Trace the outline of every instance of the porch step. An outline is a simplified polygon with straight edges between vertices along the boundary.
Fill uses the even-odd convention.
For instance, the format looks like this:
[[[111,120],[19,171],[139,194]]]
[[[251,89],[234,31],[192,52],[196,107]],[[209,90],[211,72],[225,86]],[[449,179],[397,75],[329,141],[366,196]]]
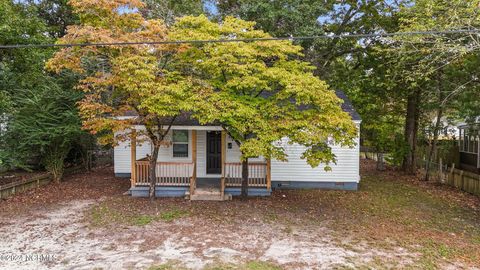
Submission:
[[[231,200],[232,198],[230,194],[225,194],[222,198],[220,190],[213,188],[197,188],[192,195],[188,194],[187,195],[190,200],[195,201],[220,201]]]
[[[226,193],[223,197],[223,199],[221,195],[203,195],[195,194],[191,196],[190,195],[190,200],[193,201],[224,201],[231,200],[231,195],[227,194]]]

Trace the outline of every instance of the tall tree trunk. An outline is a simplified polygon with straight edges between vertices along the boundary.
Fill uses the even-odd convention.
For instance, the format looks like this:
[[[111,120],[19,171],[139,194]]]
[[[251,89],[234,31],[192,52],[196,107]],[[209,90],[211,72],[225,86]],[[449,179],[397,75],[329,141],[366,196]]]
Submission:
[[[444,109],[443,104],[443,95],[442,74],[443,73],[439,72],[438,77],[438,100],[439,104],[437,109],[437,113],[436,117],[437,117],[433,131],[433,139],[428,156],[426,163],[426,171],[424,180],[428,182],[430,175],[430,168],[432,160],[432,156],[433,158],[434,156],[436,161],[437,151],[437,144],[439,135],[439,131],[441,123],[441,117],[442,119]]]
[[[156,175],[156,165],[158,157],[159,149],[159,144],[154,142],[154,147],[152,155],[150,158],[149,163],[149,181],[150,185],[149,190],[149,197],[153,200],[155,196]]]
[[[248,169],[248,157],[241,161],[243,162],[241,163],[242,167],[242,174],[241,193],[241,198],[243,199],[247,199],[248,193],[248,178],[249,174]]]
[[[384,153],[380,151],[378,152],[377,153],[377,164],[376,169],[380,171],[384,171],[385,170]]]
[[[418,128],[419,108],[420,94],[420,90],[416,90],[408,96],[407,103],[407,107],[405,127],[405,140],[408,147],[407,152],[404,157],[403,164],[403,170],[407,173],[411,174],[415,174],[416,170],[416,149]]]
[[[430,172],[429,174],[430,166],[432,161],[432,157],[436,156],[438,138],[439,136],[439,131],[441,122],[441,118],[443,115],[443,108],[441,105],[437,110],[437,117],[433,132],[433,140],[431,145],[430,146],[430,151],[429,151],[426,163],[426,172],[424,180],[427,181],[429,180]]]

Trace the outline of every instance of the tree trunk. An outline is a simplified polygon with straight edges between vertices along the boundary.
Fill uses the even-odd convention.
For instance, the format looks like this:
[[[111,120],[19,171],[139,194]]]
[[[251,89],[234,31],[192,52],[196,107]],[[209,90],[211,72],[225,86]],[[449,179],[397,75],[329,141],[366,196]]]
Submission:
[[[247,199],[248,193],[248,173],[249,175],[248,168],[248,158],[244,158],[246,159],[241,162],[242,168],[242,174],[241,193],[241,198],[243,199]]]
[[[429,171],[432,160],[432,157],[436,156],[437,148],[437,144],[439,135],[439,131],[441,122],[441,118],[443,115],[443,108],[439,107],[437,111],[437,119],[434,127],[433,134],[433,140],[431,145],[426,164],[426,172],[424,180],[428,182],[430,174]]]
[[[52,174],[53,180],[56,183],[60,183],[63,176],[64,170],[64,161],[70,149],[69,147],[62,147],[58,145],[53,145],[49,147],[49,150],[44,154],[43,161],[46,170]]]
[[[443,99],[443,95],[442,91],[443,91],[441,83],[441,78],[439,78],[438,96],[439,102],[439,106],[437,110],[436,120],[433,132],[433,139],[432,143],[430,147],[430,152],[428,153],[428,157],[426,163],[426,171],[424,180],[429,182],[430,172],[430,167],[432,159],[432,157],[436,157],[438,137],[439,137],[439,131],[441,123],[441,119],[443,115],[443,108],[442,103]]]
[[[406,173],[411,174],[415,174],[416,170],[416,149],[418,128],[419,108],[420,90],[416,90],[408,96],[407,103],[407,107],[405,127],[405,140],[408,147],[407,151],[404,157],[403,164],[403,169]]]
[[[378,171],[383,171],[385,170],[384,153],[380,152],[377,152],[377,167],[376,167]]]
[[[159,144],[154,143],[154,147],[152,155],[150,158],[149,163],[149,181],[150,185],[149,192],[149,197],[153,200],[155,196],[156,175],[156,166],[159,150]]]

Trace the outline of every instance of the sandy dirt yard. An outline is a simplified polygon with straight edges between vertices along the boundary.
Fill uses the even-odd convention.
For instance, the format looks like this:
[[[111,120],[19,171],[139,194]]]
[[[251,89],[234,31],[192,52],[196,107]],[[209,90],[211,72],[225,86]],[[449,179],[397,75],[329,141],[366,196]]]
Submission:
[[[478,269],[480,254],[479,202],[478,198],[443,187],[409,181],[391,171],[378,176],[368,162],[364,162],[364,182],[359,192],[319,191],[291,191],[275,192],[271,198],[256,198],[246,201],[235,200],[228,202],[192,202],[181,199],[140,199],[122,195],[128,188],[128,180],[114,178],[110,168],[101,168],[93,172],[68,176],[63,183],[50,185],[12,197],[0,203],[0,269],[265,269],[397,268],[450,269]]]

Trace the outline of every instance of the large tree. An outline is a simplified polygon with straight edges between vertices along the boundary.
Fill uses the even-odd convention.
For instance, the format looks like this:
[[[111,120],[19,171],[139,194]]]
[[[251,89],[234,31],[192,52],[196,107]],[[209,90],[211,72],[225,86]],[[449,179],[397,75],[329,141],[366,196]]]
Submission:
[[[391,50],[385,38],[372,36],[360,39],[347,37],[341,38],[300,40],[295,42],[304,48],[305,59],[317,67],[315,73],[325,80],[334,88],[343,89],[347,93],[362,116],[362,142],[380,153],[385,152],[394,152],[393,158],[397,164],[406,151],[403,143],[404,109],[407,90],[403,86],[403,82],[394,80],[393,67],[397,62],[393,49]],[[270,1],[254,1],[250,0],[234,1],[225,0],[218,3],[220,14],[230,14],[246,19],[258,21],[256,27],[276,36],[299,36],[370,34],[399,31],[398,13],[404,1],[358,1],[354,0],[332,1],[300,1],[292,0]],[[383,163],[379,161],[379,168],[383,168]]]
[[[150,158],[150,197],[154,196],[156,177],[156,164],[160,146],[165,143],[165,139],[177,116],[186,111],[190,110],[193,105],[189,98],[194,94],[195,83],[187,77],[180,76],[172,62],[181,46],[157,45],[138,45],[122,46],[110,46],[65,48],[56,53],[46,66],[51,70],[61,72],[66,69],[78,73],[82,78],[76,87],[84,92],[85,96],[79,103],[80,113],[83,119],[83,127],[100,136],[100,143],[111,143],[127,139],[135,124],[144,124],[146,131],[137,135],[146,135],[153,146]],[[62,43],[106,42],[159,41],[166,41],[168,33],[166,27],[161,20],[147,20],[140,13],[134,11],[145,7],[141,1],[114,0],[101,2],[72,0],[71,4],[80,19],[80,24],[69,27],[66,35],[58,41]],[[137,117],[131,118],[122,117],[129,112],[134,112]],[[122,131],[121,136],[113,137],[116,131]],[[120,9],[130,10],[130,12],[121,12]]]
[[[37,14],[38,18],[42,20],[47,27],[48,33],[52,38],[58,38],[63,36],[66,32],[68,26],[73,24],[78,23],[78,17],[73,13],[72,8],[68,3],[68,0],[26,0],[24,3],[30,7]]]
[[[62,78],[53,77],[46,73],[43,68],[45,62],[54,52],[50,49],[8,49],[0,50],[0,98],[9,107],[0,109],[0,123],[1,127],[0,138],[0,164],[6,168],[25,167],[36,160],[40,160],[53,175],[57,181],[62,177],[64,157],[70,149],[72,143],[80,132],[80,127],[75,103],[78,99],[78,94],[73,91],[71,86]],[[1,1],[0,6],[0,24],[2,31],[0,38],[0,44],[33,44],[54,42],[52,38],[45,34],[49,28],[37,14],[36,8],[23,2]]]
[[[198,101],[193,109],[194,115],[202,123],[219,123],[230,137],[237,143],[241,151],[242,171],[242,196],[247,196],[248,182],[248,158],[260,156],[284,160],[288,159],[284,148],[274,143],[288,137],[288,144],[298,143],[305,146],[303,157],[313,168],[324,162],[329,170],[328,164],[337,160],[331,150],[332,143],[351,147],[356,136],[356,128],[349,115],[341,110],[341,102],[334,92],[328,88],[327,84],[313,74],[314,66],[300,60],[302,48],[294,45],[289,41],[264,41],[262,42],[240,42],[195,44],[190,46],[179,56],[188,75],[203,80],[209,87],[203,92],[203,99]],[[171,34],[172,39],[232,40],[246,38],[267,38],[272,37],[263,31],[254,29],[256,23],[230,17],[226,17],[221,24],[209,21],[205,16],[182,18],[175,24]]]
[[[413,51],[414,57],[400,59],[410,61],[411,69],[400,69],[398,73],[403,75],[412,91],[408,97],[405,135],[410,148],[405,158],[404,167],[408,172],[415,173],[416,148],[420,118],[425,114],[430,115],[426,122],[431,123],[433,117],[434,123],[431,128],[432,138],[428,152],[426,181],[428,178],[428,173],[431,160],[436,154],[437,142],[443,119],[446,113],[450,113],[455,100],[462,95],[470,95],[478,82],[476,74],[479,70],[468,64],[476,58],[480,45],[478,34],[472,33],[455,33],[451,34],[436,34],[395,37],[394,42],[401,45],[401,51]],[[439,31],[462,30],[480,30],[480,16],[478,12],[479,1],[469,1],[421,0],[412,5],[404,5],[400,11],[400,31]]]
[[[359,34],[367,34],[382,31],[389,31],[395,19],[394,15],[397,8],[396,0],[391,2],[380,0],[365,1],[349,0],[328,0],[324,1],[308,0],[280,0],[276,1],[262,0],[242,0],[238,1],[220,0],[218,6],[220,16],[230,15],[239,17],[243,19],[257,22],[256,27],[276,37],[305,36]],[[350,55],[363,53],[364,49],[377,41],[377,39],[365,39],[360,44],[357,39],[349,38],[334,38],[330,39],[312,39],[296,41],[304,48],[304,58],[318,68],[314,72],[327,82],[332,83],[330,76],[335,73],[337,68],[335,64],[337,60],[341,60]]]

